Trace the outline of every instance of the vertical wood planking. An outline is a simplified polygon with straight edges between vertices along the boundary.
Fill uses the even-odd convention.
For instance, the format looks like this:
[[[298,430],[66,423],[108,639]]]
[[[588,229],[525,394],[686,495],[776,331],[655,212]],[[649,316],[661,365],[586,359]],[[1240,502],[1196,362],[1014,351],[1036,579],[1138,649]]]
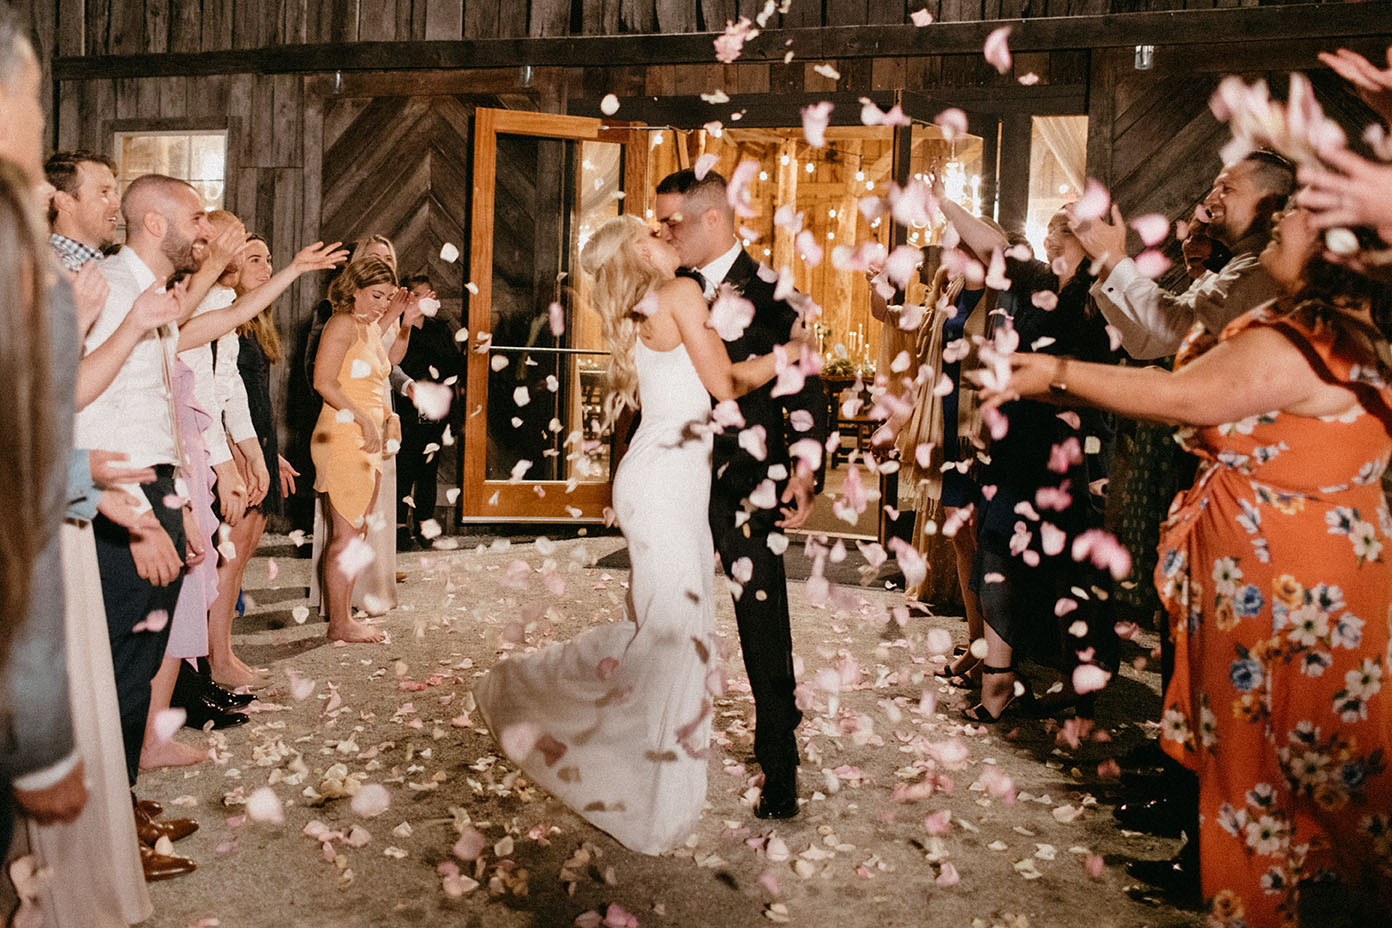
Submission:
[[[303,76],[291,74],[279,74],[269,78],[272,88],[272,106],[274,122],[274,144],[272,150],[272,164],[277,167],[293,167],[302,164],[302,146],[304,138],[301,125]],[[262,76],[263,82],[269,79]]]
[[[909,21],[907,15],[910,7],[915,11],[923,7],[907,0],[869,0],[866,22],[870,24],[901,24]]]
[[[825,7],[826,25],[831,26],[860,25],[868,22],[868,0],[835,0]]]
[[[58,53],[63,56],[78,56],[86,53],[85,41],[88,25],[85,14],[85,6],[83,0],[58,0],[56,29]]]
[[[501,0],[498,7],[499,35],[503,37],[525,37],[528,33],[528,6],[521,0]]]
[[[440,39],[458,39],[462,36],[473,38],[479,36],[465,33],[465,5],[463,0],[414,0],[416,6],[424,7],[424,38],[429,40]]]
[[[1110,188],[1113,182],[1112,170],[1113,124],[1116,114],[1116,71],[1124,51],[1106,50],[1094,50],[1091,55],[1088,103],[1088,131],[1086,165],[1087,174]]]
[[[464,0],[462,7],[463,23],[463,37],[469,39],[496,38],[502,35],[499,11],[500,3],[509,0]]]
[[[697,7],[689,0],[656,0],[656,18],[658,31],[665,33],[689,33],[697,31]]]
[[[329,40],[336,43],[352,42],[358,40],[360,4],[358,0],[329,0],[327,4],[331,18],[329,25]]]
[[[360,6],[357,39],[363,42],[392,41],[397,38],[397,0],[360,0]],[[409,5],[411,0],[402,0]]]
[[[163,53],[168,51],[170,10],[169,0],[146,0],[144,12],[144,47],[139,51],[151,53]]]
[[[184,53],[199,51],[202,47],[201,18],[198,5],[184,2],[172,2],[169,7],[170,13],[167,26],[168,34],[168,48],[169,52]]]
[[[144,50],[145,9],[143,3],[112,0],[109,15],[109,47],[112,54],[138,54]]]
[[[570,31],[570,0],[530,0],[530,15],[529,34],[534,37],[567,35]]]
[[[706,31],[715,32],[720,32],[724,30],[728,22],[735,20],[737,7],[734,0],[700,0],[700,8]],[[794,0],[796,6],[800,0]],[[810,0],[801,0],[803,4]]]

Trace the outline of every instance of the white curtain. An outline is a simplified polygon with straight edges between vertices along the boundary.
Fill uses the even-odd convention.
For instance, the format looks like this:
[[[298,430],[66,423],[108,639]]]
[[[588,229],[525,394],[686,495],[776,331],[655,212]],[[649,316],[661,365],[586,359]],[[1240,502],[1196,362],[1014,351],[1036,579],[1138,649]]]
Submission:
[[[1034,120],[1034,125],[1065,173],[1069,181],[1080,194],[1084,190],[1087,137],[1087,118],[1083,116],[1036,116]]]

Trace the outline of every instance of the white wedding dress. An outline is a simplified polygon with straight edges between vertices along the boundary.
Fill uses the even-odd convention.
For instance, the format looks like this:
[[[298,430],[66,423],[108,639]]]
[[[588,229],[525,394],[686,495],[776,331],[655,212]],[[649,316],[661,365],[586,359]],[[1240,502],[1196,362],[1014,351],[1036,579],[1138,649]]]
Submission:
[[[614,507],[631,555],[628,619],[588,630],[568,642],[504,660],[481,678],[474,692],[485,721],[509,758],[531,779],[632,850],[654,855],[681,845],[697,824],[705,798],[712,697],[706,688],[716,668],[713,603],[714,555],[708,520],[711,439],[704,427],[710,415],[710,399],[682,345],[663,353],[648,348],[639,340],[635,347],[642,421],[612,483]]]

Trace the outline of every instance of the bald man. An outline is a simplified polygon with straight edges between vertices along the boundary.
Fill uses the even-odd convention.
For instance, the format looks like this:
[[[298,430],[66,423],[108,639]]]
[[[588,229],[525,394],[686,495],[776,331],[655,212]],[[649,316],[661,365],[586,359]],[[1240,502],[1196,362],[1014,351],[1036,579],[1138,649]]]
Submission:
[[[130,466],[154,469],[156,481],[125,488],[154,511],[160,526],[136,535],[99,514],[93,523],[117,687],[128,780],[135,785],[150,698],[150,685],[163,657],[186,560],[194,556],[187,547],[186,520],[193,520],[180,474],[183,463],[174,411],[173,376],[178,337],[174,326],[165,325],[143,334],[107,387],[76,417],[77,444],[124,453]],[[125,247],[100,266],[110,288],[110,296],[85,341],[85,351],[92,352],[115,334],[142,292],[162,290],[173,273],[197,271],[212,229],[194,187],[180,180],[162,175],[146,175],[132,182],[121,202],[128,235]]]

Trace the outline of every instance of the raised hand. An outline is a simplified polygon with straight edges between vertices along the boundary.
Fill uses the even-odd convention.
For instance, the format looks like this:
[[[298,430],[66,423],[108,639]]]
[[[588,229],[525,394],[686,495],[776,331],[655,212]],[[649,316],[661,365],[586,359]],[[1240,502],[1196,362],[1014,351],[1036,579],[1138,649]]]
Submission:
[[[1333,53],[1323,52],[1318,55],[1319,59],[1356,88],[1360,97],[1374,109],[1385,123],[1392,124],[1392,66],[1382,71],[1361,55],[1347,49],[1340,49]],[[1388,65],[1392,65],[1392,46],[1387,51]]]
[[[84,338],[103,310],[110,292],[109,286],[96,261],[89,261],[73,276],[72,285],[78,325],[79,338]]]
[[[248,245],[246,229],[241,220],[233,219],[222,232],[209,242],[206,263],[223,270],[234,260],[241,255]]]
[[[1070,217],[1069,228],[1091,258],[1108,260],[1113,263],[1117,262],[1126,257],[1126,227],[1119,207],[1113,204],[1111,210],[1111,224],[1104,219],[1078,221]]]
[[[157,281],[138,296],[127,317],[141,332],[151,331],[164,325],[176,322],[183,317],[185,309],[184,297],[187,289],[187,283],[183,281],[163,292],[158,292],[161,283]]]
[[[1296,204],[1310,211],[1313,223],[1319,228],[1362,225],[1377,228],[1383,235],[1392,225],[1392,165],[1371,162],[1348,150],[1332,150],[1321,156],[1326,165],[1305,164],[1298,169],[1298,179],[1303,188],[1297,195]]]
[[[291,264],[298,273],[331,269],[343,263],[348,255],[348,250],[341,247],[341,242],[336,242],[326,245],[320,241],[300,250],[292,260]]]

